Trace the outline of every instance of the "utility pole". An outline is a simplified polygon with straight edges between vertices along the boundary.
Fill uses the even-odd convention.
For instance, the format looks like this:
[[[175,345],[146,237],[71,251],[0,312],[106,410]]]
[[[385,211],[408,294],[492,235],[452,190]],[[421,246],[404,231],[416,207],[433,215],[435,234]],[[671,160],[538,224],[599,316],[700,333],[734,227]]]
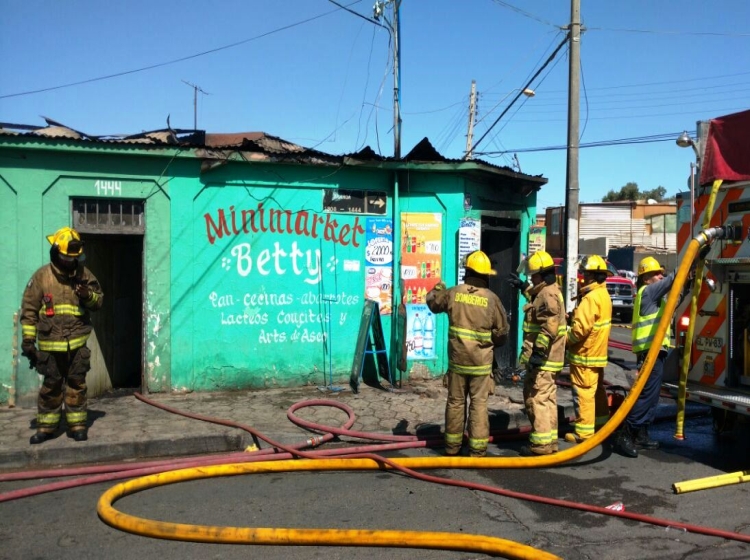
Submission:
[[[399,16],[401,0],[393,0],[394,10],[393,19],[394,51],[394,156],[397,160],[401,158],[401,130],[400,97],[400,20]]]
[[[579,133],[580,89],[580,36],[581,32],[580,13],[580,0],[571,0],[571,21],[568,29],[569,33],[568,135],[567,140],[566,204],[565,209],[565,237],[566,241],[565,260],[565,294],[566,312],[573,311],[577,290],[577,273],[576,262],[578,258],[579,224]]]
[[[185,84],[193,88],[194,92],[194,130],[197,130],[197,95],[198,91],[206,95],[211,95],[203,90],[199,86],[186,81],[187,80],[182,80]]]
[[[473,158],[472,152],[473,134],[475,122],[476,110],[476,81],[472,79],[469,107],[469,116],[467,137],[465,154],[464,159],[469,160]]]

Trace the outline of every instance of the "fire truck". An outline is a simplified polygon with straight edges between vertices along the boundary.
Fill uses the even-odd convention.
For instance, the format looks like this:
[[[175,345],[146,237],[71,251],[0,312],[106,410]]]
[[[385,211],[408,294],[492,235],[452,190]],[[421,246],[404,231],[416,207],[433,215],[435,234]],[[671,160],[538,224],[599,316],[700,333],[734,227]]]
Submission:
[[[721,430],[721,424],[735,418],[737,414],[750,415],[750,241],[748,237],[750,225],[750,110],[699,123],[696,141],[684,134],[677,143],[681,145],[692,145],[698,158],[699,180],[691,171],[690,192],[677,194],[678,222],[677,243],[680,262],[691,240],[705,228],[731,225],[737,233],[732,238],[715,240],[702,259],[696,257],[694,278],[685,285],[684,297],[675,314],[675,340],[681,359],[680,369],[687,372],[686,399],[714,406],[714,429]],[[673,395],[678,393],[678,381],[663,384]]]

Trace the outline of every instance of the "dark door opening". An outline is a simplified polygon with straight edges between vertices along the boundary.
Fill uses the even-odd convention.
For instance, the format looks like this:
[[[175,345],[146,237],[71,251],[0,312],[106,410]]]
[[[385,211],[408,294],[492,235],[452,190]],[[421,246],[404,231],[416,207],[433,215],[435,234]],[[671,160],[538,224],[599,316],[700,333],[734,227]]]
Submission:
[[[143,235],[82,233],[82,238],[85,244],[86,265],[99,280],[104,294],[104,304],[101,310],[92,314],[92,320],[112,389],[136,388],[140,389],[142,385],[143,277]]]
[[[497,275],[490,276],[489,287],[500,299],[508,315],[510,329],[507,344],[495,350],[495,356],[496,366],[502,370],[508,368],[515,368],[517,360],[518,335],[520,324],[516,311],[518,307],[519,293],[507,283],[508,274],[515,271],[520,260],[519,247],[519,220],[491,217],[482,216],[481,249],[487,254]]]

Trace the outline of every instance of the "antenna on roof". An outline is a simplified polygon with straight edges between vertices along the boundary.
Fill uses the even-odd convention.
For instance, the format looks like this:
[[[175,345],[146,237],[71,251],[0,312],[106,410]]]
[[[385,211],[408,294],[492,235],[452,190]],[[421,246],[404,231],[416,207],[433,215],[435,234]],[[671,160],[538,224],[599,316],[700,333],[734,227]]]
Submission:
[[[193,88],[194,92],[194,130],[197,130],[197,96],[198,90],[205,95],[209,95],[211,94],[201,89],[200,86],[191,83],[183,79],[182,82],[189,86]]]

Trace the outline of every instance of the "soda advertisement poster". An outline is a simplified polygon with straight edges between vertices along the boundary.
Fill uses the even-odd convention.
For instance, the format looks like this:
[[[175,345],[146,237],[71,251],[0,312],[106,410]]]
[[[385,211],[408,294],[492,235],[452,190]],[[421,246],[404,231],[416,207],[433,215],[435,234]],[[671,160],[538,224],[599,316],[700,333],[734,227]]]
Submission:
[[[366,224],[365,265],[365,298],[378,302],[381,315],[388,315],[392,314],[393,256],[393,221],[389,218],[368,218]]]
[[[407,304],[424,303],[426,294],[441,280],[442,260],[442,213],[401,213],[401,259],[400,276],[402,283],[402,303]]]
[[[407,359],[416,360],[430,360],[436,358],[436,317],[431,313],[426,304],[409,304],[405,306],[407,312],[406,339]]]
[[[533,254],[534,252],[546,250],[546,226],[532,226],[529,230],[529,239],[528,243],[529,247],[529,255]]]
[[[465,276],[465,268],[463,264],[465,257],[469,254],[480,249],[481,229],[481,220],[477,218],[467,216],[462,218],[459,225],[458,240],[458,255],[459,261],[458,284],[462,284]]]

